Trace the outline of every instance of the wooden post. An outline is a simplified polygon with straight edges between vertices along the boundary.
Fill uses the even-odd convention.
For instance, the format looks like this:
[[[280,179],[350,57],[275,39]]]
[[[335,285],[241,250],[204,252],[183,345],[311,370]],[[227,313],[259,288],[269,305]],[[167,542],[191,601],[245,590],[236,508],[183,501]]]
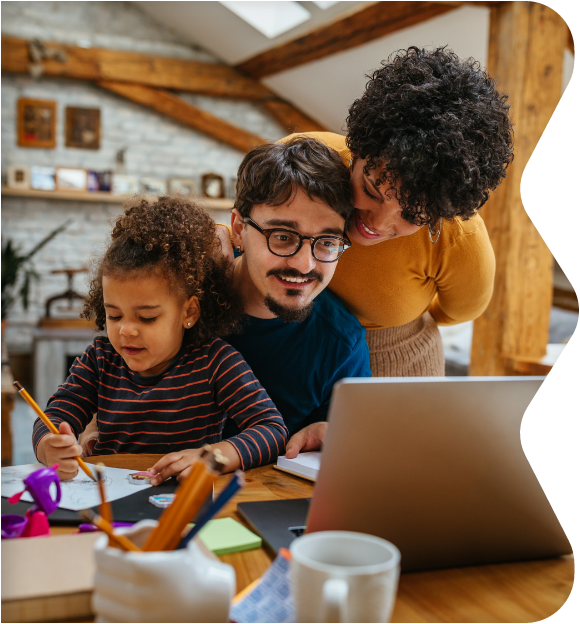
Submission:
[[[542,4],[530,2],[503,2],[491,8],[488,72],[497,82],[498,91],[508,93],[515,133],[515,159],[508,169],[508,176],[481,211],[495,252],[497,265],[493,298],[485,313],[474,322],[470,375],[501,375],[518,374],[519,363],[538,362],[546,353],[552,297],[552,255],[526,213],[521,200],[520,185],[523,171],[561,96],[564,51],[568,37],[567,26],[557,13]],[[549,180],[540,180],[541,184],[550,184]]]

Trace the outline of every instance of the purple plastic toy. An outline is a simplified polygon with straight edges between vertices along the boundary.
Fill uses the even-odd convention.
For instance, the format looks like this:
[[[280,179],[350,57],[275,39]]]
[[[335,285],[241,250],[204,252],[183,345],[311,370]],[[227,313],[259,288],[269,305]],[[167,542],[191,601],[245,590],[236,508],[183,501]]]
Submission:
[[[59,465],[55,463],[54,467],[38,469],[23,479],[25,487],[22,491],[12,496],[7,500],[11,505],[18,502],[25,491],[29,492],[33,499],[34,504],[26,513],[24,517],[12,514],[2,515],[2,539],[21,537],[32,537],[50,535],[50,530],[47,517],[57,508],[62,496],[60,480],[56,471]],[[50,488],[54,482],[56,486],[56,498],[52,498]]]

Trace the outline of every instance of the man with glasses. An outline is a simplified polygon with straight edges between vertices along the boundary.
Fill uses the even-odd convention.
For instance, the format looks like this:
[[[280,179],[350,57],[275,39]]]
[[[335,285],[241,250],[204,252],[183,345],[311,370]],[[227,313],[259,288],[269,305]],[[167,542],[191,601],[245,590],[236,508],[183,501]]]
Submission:
[[[228,340],[245,358],[281,413],[291,435],[286,455],[293,458],[299,451],[320,449],[326,430],[326,416],[334,383],[345,377],[367,377],[371,375],[365,332],[356,317],[349,313],[337,297],[325,289],[333,275],[339,258],[351,245],[346,233],[346,223],[353,208],[349,174],[339,155],[319,141],[303,136],[285,143],[256,146],[246,155],[238,171],[237,196],[232,214],[232,236],[236,254],[234,262],[234,283],[243,300],[245,315],[241,333],[229,336]]]

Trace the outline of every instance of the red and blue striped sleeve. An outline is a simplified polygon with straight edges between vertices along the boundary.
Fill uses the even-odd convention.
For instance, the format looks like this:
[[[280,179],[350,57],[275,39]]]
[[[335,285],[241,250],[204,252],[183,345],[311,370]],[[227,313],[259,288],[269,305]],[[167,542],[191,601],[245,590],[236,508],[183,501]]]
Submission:
[[[280,414],[272,401],[257,379],[249,366],[238,351],[223,341],[216,341],[215,350],[210,359],[210,384],[212,384],[216,402],[235,422],[241,433],[227,440],[236,448],[244,470],[275,461],[279,454],[284,453],[288,435],[288,431]]]
[[[65,381],[56,391],[48,401],[45,413],[58,429],[60,422],[68,422],[77,438],[91,420],[93,415],[97,411],[98,393],[98,364],[97,355],[94,343],[89,345],[83,354],[75,360]],[[37,417],[33,427],[32,441],[35,454],[39,441],[51,430]]]

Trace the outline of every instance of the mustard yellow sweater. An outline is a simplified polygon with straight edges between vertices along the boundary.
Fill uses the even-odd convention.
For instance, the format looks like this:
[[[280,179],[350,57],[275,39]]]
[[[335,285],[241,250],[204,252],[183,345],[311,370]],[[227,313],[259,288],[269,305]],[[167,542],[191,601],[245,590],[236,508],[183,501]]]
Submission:
[[[443,221],[441,235],[437,243],[430,243],[427,226],[411,235],[390,240],[370,246],[363,246],[356,243],[338,260],[336,271],[329,288],[339,296],[368,330],[403,325],[420,317],[425,311],[429,311],[439,325],[448,325],[463,322],[480,316],[486,308],[492,296],[495,267],[495,258],[483,220],[477,215],[466,221],[457,218],[452,221]],[[305,134],[321,141],[338,152],[347,166],[351,155],[345,143],[345,137],[332,133],[312,132]]]

